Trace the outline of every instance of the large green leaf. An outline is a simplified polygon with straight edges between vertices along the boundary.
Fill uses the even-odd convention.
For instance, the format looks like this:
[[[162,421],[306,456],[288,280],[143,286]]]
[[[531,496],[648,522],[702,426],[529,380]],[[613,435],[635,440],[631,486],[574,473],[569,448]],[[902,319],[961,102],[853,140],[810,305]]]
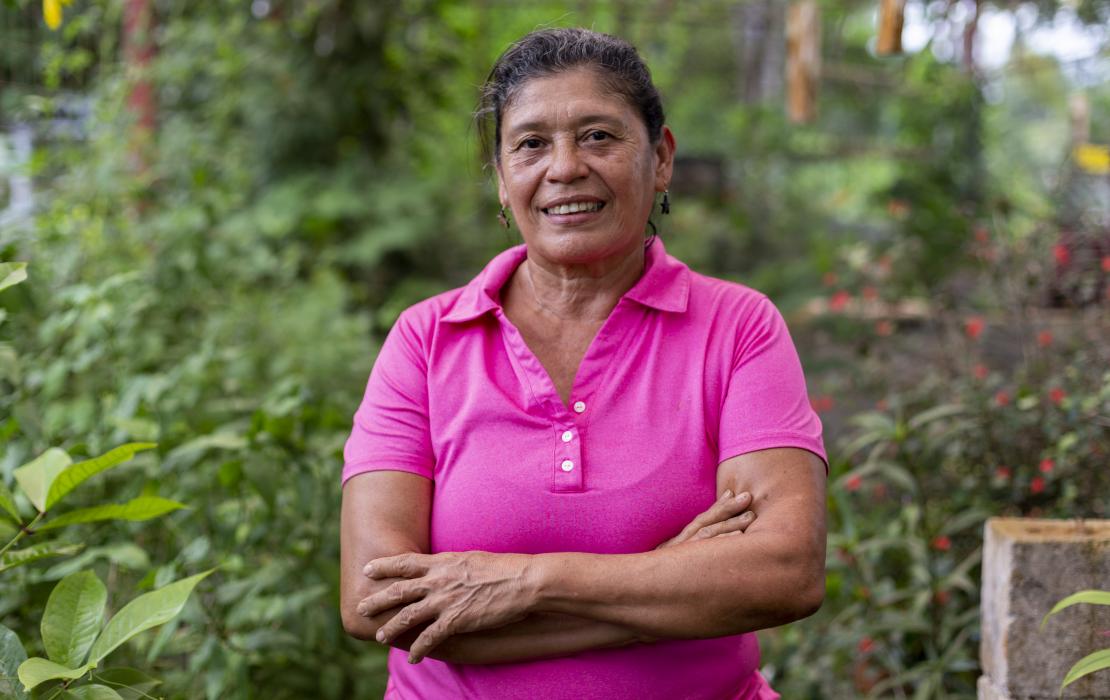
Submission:
[[[1097,590],[1084,590],[1068,596],[1058,602],[1042,620],[1041,629],[1043,630],[1049,618],[1053,615],[1073,605],[1082,604],[1110,605],[1110,592]]]
[[[0,508],[5,513],[10,516],[13,522],[19,526],[21,523],[21,519],[12,494],[6,485],[0,480]]]
[[[43,531],[75,524],[109,520],[117,520],[140,521],[150,519],[187,506],[175,501],[158,497],[138,497],[124,504],[112,504],[80,509],[65,513],[41,524],[37,530]]]
[[[5,263],[0,263],[0,291],[28,279],[26,271],[27,266],[27,262],[7,262]]]
[[[157,443],[126,443],[92,459],[86,460],[73,464],[60,473],[49,488],[45,508],[49,509],[71,491],[90,477],[133,458],[136,453],[154,448]]]
[[[23,549],[6,552],[0,559],[0,572],[26,564],[44,558],[63,556],[69,556],[77,553],[83,548],[84,544],[70,544],[55,542],[44,542]]]
[[[79,678],[95,667],[95,664],[89,664],[76,668],[69,668],[40,657],[32,657],[23,662],[18,669],[18,677],[24,686],[24,690],[29,690],[44,682],[55,679],[70,680]]]
[[[125,667],[114,667],[92,673],[92,681],[112,688],[125,700],[149,700],[151,690],[162,682],[137,669]]]
[[[68,690],[59,697],[59,700],[123,700],[122,696],[115,690],[108,686],[96,684],[91,684],[73,688]]]
[[[1085,657],[1076,663],[1067,673],[1061,686],[1061,690],[1076,680],[1092,673],[1110,668],[1110,649],[1105,649],[1095,652]]]
[[[67,576],[58,583],[50,594],[40,625],[44,648],[51,661],[70,667],[78,667],[83,661],[100,630],[107,598],[107,590],[96,575],[88,571],[82,571]]]
[[[59,474],[69,467],[72,461],[68,454],[59,448],[50,448],[40,456],[14,471],[14,477],[29,499],[38,511],[43,512],[47,509],[46,503],[52,484]]]
[[[26,653],[15,632],[8,628],[0,625],[0,697],[11,698],[15,700],[26,700],[26,694],[16,681],[18,668],[27,658]]]
[[[167,585],[157,590],[138,597],[126,605],[110,620],[93,646],[89,656],[90,663],[97,663],[119,646],[141,632],[171,620],[180,612],[192,591],[201,580],[211,574],[210,570]]]

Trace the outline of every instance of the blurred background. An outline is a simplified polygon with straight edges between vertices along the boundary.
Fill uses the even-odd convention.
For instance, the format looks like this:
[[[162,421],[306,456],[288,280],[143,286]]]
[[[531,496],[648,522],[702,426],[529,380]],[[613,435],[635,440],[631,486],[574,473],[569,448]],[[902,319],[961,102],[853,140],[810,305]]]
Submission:
[[[786,698],[972,697],[978,666],[981,525],[988,515],[1110,518],[1110,2],[1074,1],[699,0],[451,1],[250,0],[0,0],[0,262],[29,264],[0,271],[0,331],[0,477],[10,486],[14,470],[54,447],[79,460],[131,441],[158,443],[126,465],[90,480],[72,500],[87,507],[159,493],[188,507],[154,520],[82,523],[60,534],[20,529],[34,511],[20,494],[0,540],[84,547],[0,572],[0,617],[31,655],[43,653],[38,626],[49,592],[62,576],[87,568],[106,581],[110,608],[168,581],[218,566],[173,622],[137,637],[115,655],[163,681],[156,694],[177,698],[377,698],[385,683],[385,650],[344,637],[337,612],[339,479],[342,446],[380,341],[405,306],[468,281],[494,253],[518,241],[498,225],[495,186],[481,159],[472,115],[485,73],[508,43],[536,27],[580,25],[622,36],[637,45],[651,68],[680,148],[668,217],[656,220],[669,251],[697,270],[766,291],[789,319],[831,453],[827,603],[816,617],[762,634],[764,672]]]

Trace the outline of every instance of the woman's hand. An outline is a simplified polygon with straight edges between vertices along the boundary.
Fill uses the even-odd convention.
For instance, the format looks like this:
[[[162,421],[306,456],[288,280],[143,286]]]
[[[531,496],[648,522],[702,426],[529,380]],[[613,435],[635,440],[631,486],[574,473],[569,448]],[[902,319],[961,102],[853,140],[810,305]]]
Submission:
[[[746,509],[751,506],[751,494],[746,492],[734,496],[730,490],[726,490],[712,506],[694,519],[676,536],[658,545],[655,549],[661,549],[689,541],[743,533],[755,519],[755,512]]]
[[[364,569],[364,574],[372,579],[401,578],[383,590],[360,601],[356,609],[361,616],[372,617],[395,607],[402,609],[379,629],[375,639],[386,645],[410,629],[427,624],[409,648],[409,663],[418,663],[441,643],[453,635],[498,627],[521,620],[529,613],[536,598],[530,567],[531,557],[526,555],[474,552],[423,554],[406,554],[372,560]]]

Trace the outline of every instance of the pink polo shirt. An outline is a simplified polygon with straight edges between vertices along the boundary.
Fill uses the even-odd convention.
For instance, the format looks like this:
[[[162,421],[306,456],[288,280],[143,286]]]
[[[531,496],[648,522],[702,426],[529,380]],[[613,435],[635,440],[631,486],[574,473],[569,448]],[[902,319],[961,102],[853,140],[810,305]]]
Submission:
[[[696,274],[668,254],[658,239],[648,248],[643,276],[620,300],[589,348],[578,371],[568,405],[562,402],[551,380],[499,305],[500,290],[527,255],[524,245],[501,252],[468,286],[435,296],[404,311],[387,338],[376,361],[344,452],[343,480],[371,470],[400,470],[434,480],[430,551],[635,553],[654,549],[714,502],[717,465],[735,455],[775,447],[800,447],[825,458],[819,420],[810,407],[800,362],[781,316],[765,296],[744,286]],[[474,699],[766,699],[778,697],[758,674],[759,650],[754,633],[706,640],[680,640],[584,652],[553,660],[493,665],[458,665],[430,659],[410,666],[403,651],[391,650],[388,697],[406,700]]]

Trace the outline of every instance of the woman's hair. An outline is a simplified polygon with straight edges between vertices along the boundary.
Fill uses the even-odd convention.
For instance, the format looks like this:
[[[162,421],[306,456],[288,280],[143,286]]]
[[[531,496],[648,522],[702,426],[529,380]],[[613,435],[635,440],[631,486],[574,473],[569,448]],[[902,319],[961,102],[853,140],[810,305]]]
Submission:
[[[614,36],[580,28],[561,28],[535,31],[515,42],[497,60],[484,83],[476,116],[486,162],[496,162],[499,158],[501,139],[500,131],[503,113],[521,87],[532,78],[545,77],[578,67],[592,67],[609,90],[621,96],[640,113],[652,144],[659,143],[664,122],[664,114],[660,96],[651,79],[650,72],[632,44]]]

